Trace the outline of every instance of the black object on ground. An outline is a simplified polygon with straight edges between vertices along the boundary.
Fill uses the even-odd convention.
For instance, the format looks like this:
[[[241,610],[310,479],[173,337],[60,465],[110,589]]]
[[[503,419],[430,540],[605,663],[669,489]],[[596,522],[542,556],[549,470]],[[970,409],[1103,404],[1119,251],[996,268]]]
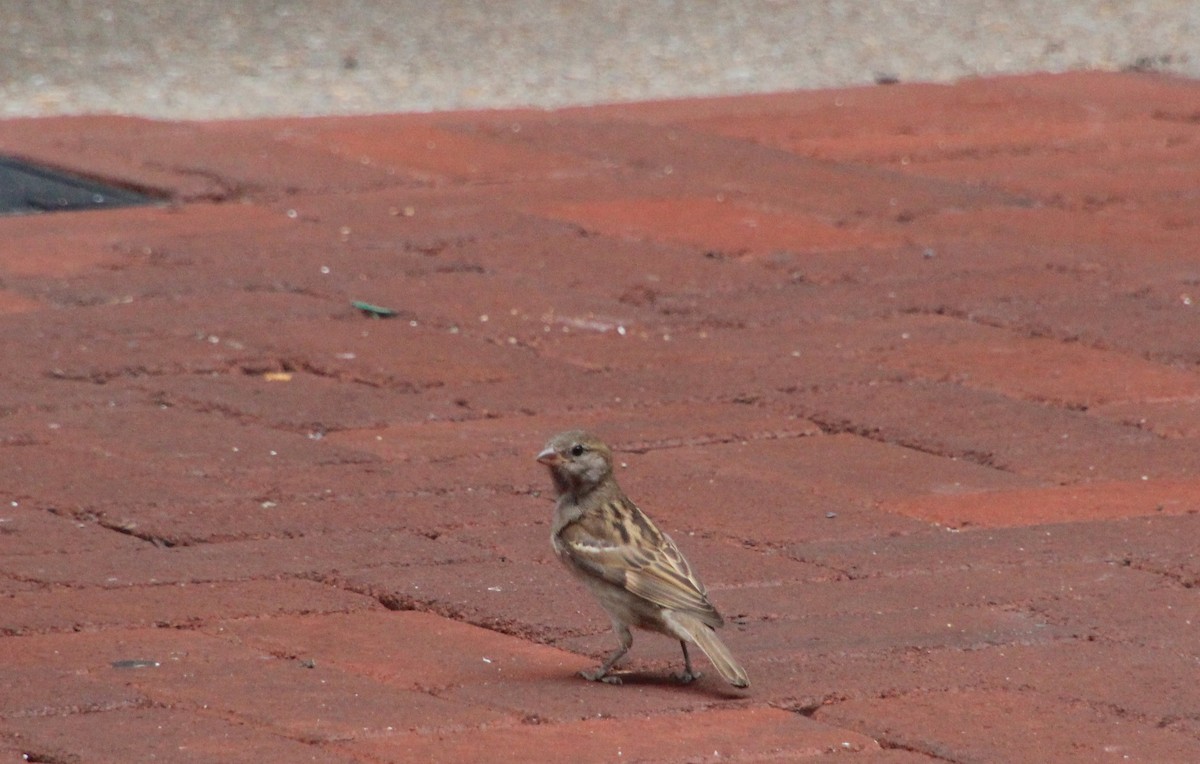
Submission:
[[[107,185],[103,183],[9,157],[0,157],[0,215],[27,214],[42,212],[96,209],[152,204],[162,201],[138,192]]]

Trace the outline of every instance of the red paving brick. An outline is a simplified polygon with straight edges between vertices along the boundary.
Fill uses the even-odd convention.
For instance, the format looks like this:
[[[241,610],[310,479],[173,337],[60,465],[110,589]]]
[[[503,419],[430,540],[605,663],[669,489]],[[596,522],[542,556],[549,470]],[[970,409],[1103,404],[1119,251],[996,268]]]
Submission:
[[[443,564],[479,558],[481,552],[447,538],[433,539],[401,531],[358,531],[347,533],[316,534],[294,538],[242,539],[213,544],[201,544],[166,548],[148,541],[135,552],[119,556],[106,551],[81,554],[28,555],[6,560],[3,571],[14,578],[52,585],[115,587],[126,586],[152,586],[175,583],[273,579],[283,577],[314,577],[356,567],[391,564],[410,565],[421,563]]]
[[[774,251],[787,248],[797,241],[804,241],[807,248],[819,251],[838,251],[872,245],[881,248],[898,242],[873,240],[868,236],[816,220],[808,221],[724,199],[720,194],[715,198],[705,197],[662,200],[653,198],[635,199],[551,208],[547,212],[611,236],[634,236],[683,241],[699,246],[715,247],[715,251],[740,255],[768,255]]]
[[[54,587],[16,593],[8,598],[12,613],[3,626],[7,633],[22,633],[136,626],[184,627],[219,617],[245,617],[291,613],[336,612],[379,607],[374,599],[304,580],[254,580],[242,582],[184,583],[129,587],[119,589]]]
[[[1195,693],[1200,475],[1200,254],[1194,207],[1200,154],[1198,85],[1153,75],[1080,73],[571,109],[195,123],[92,117],[0,121],[0,151],[161,193],[160,207],[0,218],[0,678],[0,753],[41,761],[452,761],[547,760],[826,760],[864,764],[993,761],[1197,761],[1200,739]],[[723,635],[753,677],[749,691],[730,691],[714,675],[682,688],[665,677],[679,661],[671,639],[638,634],[620,686],[593,686],[574,675],[612,649],[606,617],[555,563],[549,548],[550,482],[531,456],[558,429],[593,428],[614,444],[621,483],[678,540],[729,621]],[[356,299],[394,308],[397,318],[376,321],[353,308]]]
[[[515,729],[490,730],[452,736],[407,736],[396,739],[362,741],[349,748],[388,761],[472,761],[525,762],[534,750],[536,756],[559,761],[605,762],[616,760],[649,761],[685,761],[701,759],[744,760],[771,758],[807,759],[833,753],[847,754],[878,750],[876,741],[850,731],[817,723],[796,714],[776,709],[712,710],[628,720],[605,719],[556,724],[538,724]]]
[[[1147,480],[1139,482],[1103,482],[1047,488],[973,494],[966,496],[930,496],[883,505],[886,509],[950,527],[1032,525],[1047,523],[1098,520],[1142,515],[1149,516],[1191,513],[1200,502],[1200,481]]]
[[[109,764],[132,761],[170,761],[185,764],[214,764],[231,761],[309,761],[333,764],[349,764],[357,760],[351,756],[325,750],[308,741],[302,742],[282,737],[268,728],[225,719],[203,712],[162,708],[140,708],[104,713],[75,713],[51,716],[17,718],[5,722],[5,734],[14,750],[29,761],[85,761]]]
[[[1026,693],[982,690],[936,693],[848,702],[818,712],[814,718],[830,723],[870,729],[875,736],[896,741],[901,746],[925,752],[949,761],[990,761],[993,751],[1004,750],[1017,761],[1051,760],[1065,762],[1095,762],[1110,758],[1130,761],[1178,763],[1193,761],[1197,748],[1193,735],[1148,725],[1102,709]]]

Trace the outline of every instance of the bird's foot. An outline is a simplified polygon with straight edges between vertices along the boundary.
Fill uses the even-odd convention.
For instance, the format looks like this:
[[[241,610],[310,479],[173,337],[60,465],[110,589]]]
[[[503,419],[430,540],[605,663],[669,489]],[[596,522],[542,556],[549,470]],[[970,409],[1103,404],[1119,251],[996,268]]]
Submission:
[[[608,674],[604,668],[598,668],[597,669],[580,671],[579,675],[590,681],[597,681],[614,685],[619,685],[623,683],[619,676]]]
[[[684,670],[672,674],[671,677],[680,684],[690,684],[701,677],[703,673]]]

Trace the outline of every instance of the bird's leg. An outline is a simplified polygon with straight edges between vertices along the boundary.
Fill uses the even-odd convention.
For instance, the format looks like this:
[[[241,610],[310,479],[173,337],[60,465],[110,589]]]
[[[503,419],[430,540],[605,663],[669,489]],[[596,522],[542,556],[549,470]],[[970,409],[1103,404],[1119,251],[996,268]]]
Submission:
[[[618,648],[606,658],[602,665],[592,670],[585,670],[580,672],[581,676],[591,681],[600,681],[611,684],[622,684],[620,677],[607,674],[616,662],[620,660],[628,651],[632,644],[632,635],[628,627],[614,622],[614,630],[618,636],[619,644]]]
[[[684,671],[673,675],[676,680],[683,684],[687,684],[701,677],[702,674],[693,670],[686,642],[684,640],[680,640],[685,666]]]

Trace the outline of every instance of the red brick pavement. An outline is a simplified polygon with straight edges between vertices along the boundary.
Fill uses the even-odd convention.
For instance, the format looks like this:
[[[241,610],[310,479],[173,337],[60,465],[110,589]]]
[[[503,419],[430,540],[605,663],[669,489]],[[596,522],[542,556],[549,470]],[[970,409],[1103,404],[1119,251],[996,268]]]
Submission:
[[[0,151],[164,193],[169,203],[149,208],[0,219],[0,754],[40,762],[255,762],[835,760],[854,763],[1200,761],[1200,558],[1200,84],[1148,75],[1070,74],[581,109],[177,124],[108,117],[0,121]],[[551,559],[547,539],[551,487],[532,457],[547,436],[570,425],[592,427],[616,444],[624,485],[681,542],[731,622],[725,639],[748,666],[753,687],[732,693],[714,675],[686,688],[665,680],[677,648],[655,635],[637,638],[623,687],[589,684],[573,675],[610,648],[605,619]],[[397,318],[377,321],[351,308],[354,299],[395,308]]]

